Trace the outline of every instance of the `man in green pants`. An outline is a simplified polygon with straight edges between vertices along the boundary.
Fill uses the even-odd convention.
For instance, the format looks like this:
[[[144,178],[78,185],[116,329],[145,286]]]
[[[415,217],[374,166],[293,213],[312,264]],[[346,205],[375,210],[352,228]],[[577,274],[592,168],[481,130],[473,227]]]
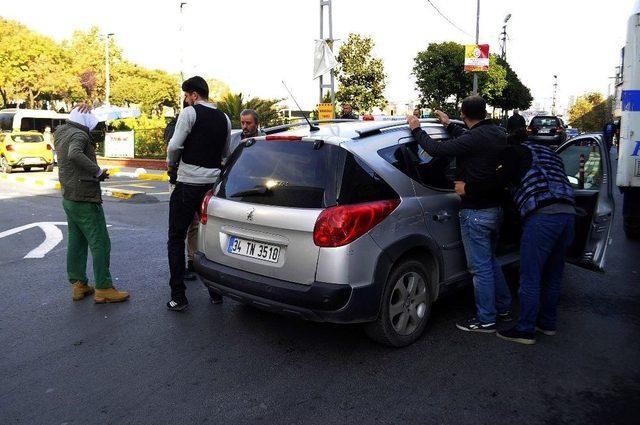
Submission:
[[[100,182],[109,177],[107,171],[98,166],[95,153],[95,146],[90,133],[99,122],[91,112],[82,113],[76,108],[71,113],[68,121],[56,129],[54,138],[55,148],[58,154],[59,176],[63,198],[63,207],[67,217],[68,225],[67,271],[69,280],[73,287],[73,301],[81,300],[87,295],[94,294],[94,288],[87,284],[86,268],[88,249],[91,250],[96,285],[94,298],[96,303],[119,302],[127,300],[129,296],[128,292],[115,290],[109,270],[110,256],[110,243],[102,203]]]

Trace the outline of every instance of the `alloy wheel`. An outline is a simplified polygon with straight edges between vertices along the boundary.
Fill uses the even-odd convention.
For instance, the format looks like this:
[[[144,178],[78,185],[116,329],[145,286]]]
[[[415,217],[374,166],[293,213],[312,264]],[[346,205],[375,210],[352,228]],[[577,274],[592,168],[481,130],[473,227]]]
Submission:
[[[427,298],[426,293],[427,287],[424,279],[417,272],[408,272],[400,277],[396,282],[391,293],[391,299],[389,305],[389,319],[396,332],[401,335],[409,335],[417,329],[427,312]]]

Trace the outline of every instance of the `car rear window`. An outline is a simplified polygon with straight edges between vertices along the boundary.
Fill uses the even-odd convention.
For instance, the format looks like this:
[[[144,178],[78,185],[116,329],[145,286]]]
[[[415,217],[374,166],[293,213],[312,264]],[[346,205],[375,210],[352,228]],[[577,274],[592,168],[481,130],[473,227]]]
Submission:
[[[344,149],[334,145],[300,141],[267,141],[261,140],[249,145],[241,144],[232,155],[217,188],[216,197],[250,203],[299,208],[325,208],[330,206],[348,204],[395,198],[397,195],[386,182],[366,165],[363,161]]]
[[[321,208],[327,203],[327,190],[331,186],[331,179],[336,173],[333,159],[335,155],[334,146],[324,146],[316,150],[313,143],[294,141],[257,141],[249,146],[241,145],[234,152],[224,173],[216,196],[232,200],[261,204],[306,208]]]
[[[555,117],[534,117],[531,122],[531,125],[543,127],[556,127],[558,124],[558,119]]]
[[[43,142],[43,137],[40,135],[12,135],[11,138],[13,142],[20,143],[36,143]]]

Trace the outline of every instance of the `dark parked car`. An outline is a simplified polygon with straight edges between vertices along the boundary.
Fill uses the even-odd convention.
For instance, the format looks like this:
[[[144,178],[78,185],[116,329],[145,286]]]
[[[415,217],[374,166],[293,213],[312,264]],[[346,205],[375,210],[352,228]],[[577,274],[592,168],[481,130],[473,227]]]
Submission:
[[[529,135],[529,139],[546,144],[550,146],[557,147],[567,140],[565,125],[559,117],[553,116],[535,116],[532,119],[527,129]]]

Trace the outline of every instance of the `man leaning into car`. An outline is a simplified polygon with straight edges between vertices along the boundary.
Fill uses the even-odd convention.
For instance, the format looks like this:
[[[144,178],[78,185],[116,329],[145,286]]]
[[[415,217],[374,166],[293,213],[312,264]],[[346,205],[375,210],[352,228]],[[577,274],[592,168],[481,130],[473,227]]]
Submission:
[[[496,332],[496,318],[505,321],[511,320],[511,295],[500,266],[495,257],[495,253],[502,216],[501,200],[502,196],[501,190],[495,190],[482,197],[462,196],[460,207],[460,220],[461,232],[469,269],[473,277],[477,315],[456,325],[460,330],[475,332],[492,333]],[[445,142],[437,142],[421,129],[419,119],[412,115],[407,117],[407,121],[418,144],[429,154],[435,157],[456,157],[456,185],[471,181],[475,182],[487,180],[495,174],[500,152],[506,145],[506,132],[486,118],[486,101],[478,96],[470,96],[463,100],[460,113],[462,119],[467,126],[468,131],[452,122],[443,111],[436,111],[436,115],[442,124],[446,126],[453,139]]]

